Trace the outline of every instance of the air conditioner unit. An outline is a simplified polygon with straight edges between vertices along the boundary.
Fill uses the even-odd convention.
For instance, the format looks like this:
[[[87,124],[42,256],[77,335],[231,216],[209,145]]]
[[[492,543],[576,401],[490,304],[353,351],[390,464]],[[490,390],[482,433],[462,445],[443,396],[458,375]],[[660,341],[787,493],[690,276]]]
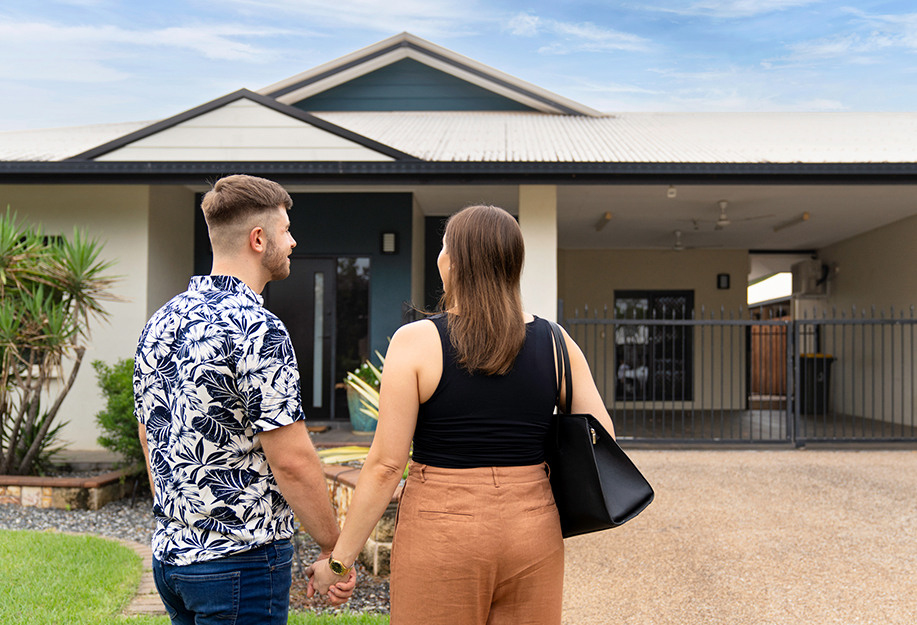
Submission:
[[[792,291],[794,295],[808,297],[827,296],[827,266],[818,260],[806,260],[795,263],[791,266],[792,276]]]

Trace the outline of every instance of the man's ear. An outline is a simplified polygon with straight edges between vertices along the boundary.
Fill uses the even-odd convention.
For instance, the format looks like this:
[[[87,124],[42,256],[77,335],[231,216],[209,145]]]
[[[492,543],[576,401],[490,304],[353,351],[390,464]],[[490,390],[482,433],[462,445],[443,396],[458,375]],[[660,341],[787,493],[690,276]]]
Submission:
[[[265,250],[266,240],[265,234],[262,228],[259,226],[251,229],[249,236],[249,244],[251,249],[259,254]]]

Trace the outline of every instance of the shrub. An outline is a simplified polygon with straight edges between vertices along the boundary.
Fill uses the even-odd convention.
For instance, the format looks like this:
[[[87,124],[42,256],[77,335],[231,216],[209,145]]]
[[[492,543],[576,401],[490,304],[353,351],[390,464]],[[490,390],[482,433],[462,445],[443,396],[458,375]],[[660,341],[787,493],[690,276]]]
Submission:
[[[134,403],[132,380],[134,363],[132,359],[120,359],[112,367],[99,360],[92,361],[99,387],[106,399],[106,406],[104,410],[96,414],[95,419],[102,433],[97,440],[100,445],[121,455],[125,466],[131,467],[144,462],[144,456],[138,433],[138,425],[133,413]]]

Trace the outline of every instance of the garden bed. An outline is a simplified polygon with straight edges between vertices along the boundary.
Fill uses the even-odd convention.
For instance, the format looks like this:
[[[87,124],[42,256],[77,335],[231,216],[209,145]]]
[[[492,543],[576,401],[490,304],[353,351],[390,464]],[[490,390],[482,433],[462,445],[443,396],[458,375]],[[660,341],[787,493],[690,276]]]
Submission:
[[[79,509],[98,510],[107,503],[131,495],[134,485],[133,476],[137,474],[138,469],[122,469],[88,477],[40,477],[0,475],[0,504],[11,504],[38,508]]]
[[[391,550],[398,504],[403,486],[398,485],[388,507],[367,541],[358,560],[375,576],[387,576],[390,572]],[[360,467],[336,465],[324,465],[324,472],[329,491],[339,525],[343,525],[360,472]]]

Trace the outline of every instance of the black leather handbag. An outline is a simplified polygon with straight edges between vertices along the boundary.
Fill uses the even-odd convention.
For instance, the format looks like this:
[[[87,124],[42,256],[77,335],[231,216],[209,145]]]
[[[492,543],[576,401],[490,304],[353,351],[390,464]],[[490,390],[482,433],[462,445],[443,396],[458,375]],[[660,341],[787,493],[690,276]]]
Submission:
[[[561,383],[561,370],[566,381],[566,393],[564,411],[553,416],[546,444],[546,461],[550,469],[550,482],[560,517],[563,538],[617,527],[635,517],[651,503],[654,497],[654,491],[648,482],[611,436],[593,416],[587,414],[569,415],[572,404],[572,385],[569,355],[562,333],[556,323],[550,322],[555,342],[558,366],[558,397]]]

